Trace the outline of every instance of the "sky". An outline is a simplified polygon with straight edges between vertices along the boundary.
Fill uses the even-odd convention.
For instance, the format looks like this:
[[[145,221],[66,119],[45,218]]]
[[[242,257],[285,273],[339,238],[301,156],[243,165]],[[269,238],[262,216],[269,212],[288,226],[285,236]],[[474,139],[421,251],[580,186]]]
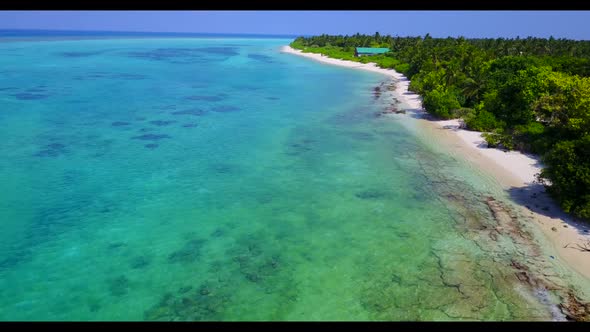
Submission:
[[[548,37],[590,40],[590,11],[0,11],[0,29],[90,30],[113,31],[174,32],[267,34],[292,35],[338,34],[375,33],[405,36],[422,36],[429,32],[432,37],[464,36],[468,38],[489,37],[494,38],[503,37],[507,38],[522,37]]]

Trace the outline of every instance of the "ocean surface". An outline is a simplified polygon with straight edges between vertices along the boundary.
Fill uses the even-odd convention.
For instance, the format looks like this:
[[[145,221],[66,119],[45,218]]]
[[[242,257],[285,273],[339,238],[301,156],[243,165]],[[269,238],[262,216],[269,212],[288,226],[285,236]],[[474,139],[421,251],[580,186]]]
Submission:
[[[385,104],[373,89],[390,79],[378,74],[326,65],[279,51],[291,39],[217,37],[213,38],[120,38],[10,41],[0,45],[0,320],[555,320],[556,296],[544,289],[531,290],[520,282],[514,270],[514,262],[541,260],[555,273],[568,274],[534,247],[518,244],[508,237],[482,232],[497,223],[487,204],[490,196],[511,206],[497,183],[417,134],[407,119],[378,116]]]

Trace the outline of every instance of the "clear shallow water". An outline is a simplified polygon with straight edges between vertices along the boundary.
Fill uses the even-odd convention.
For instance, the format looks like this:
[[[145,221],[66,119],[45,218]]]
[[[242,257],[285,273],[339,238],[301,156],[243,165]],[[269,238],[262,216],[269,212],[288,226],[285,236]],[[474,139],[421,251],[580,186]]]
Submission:
[[[510,266],[511,260],[531,257],[529,250],[508,240],[482,237],[481,226],[495,223],[484,198],[502,192],[490,181],[451,156],[435,150],[398,121],[374,117],[381,106],[370,91],[385,78],[371,73],[323,65],[278,51],[290,40],[252,39],[118,39],[5,43],[0,45],[0,142],[0,320],[480,320],[551,319],[551,295],[545,303],[518,283]]]

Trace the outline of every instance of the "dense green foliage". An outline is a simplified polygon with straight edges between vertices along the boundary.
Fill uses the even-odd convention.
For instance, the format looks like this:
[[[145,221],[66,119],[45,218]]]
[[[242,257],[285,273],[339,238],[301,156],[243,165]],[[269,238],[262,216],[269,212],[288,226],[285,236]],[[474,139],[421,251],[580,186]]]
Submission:
[[[502,128],[503,124],[497,120],[493,113],[491,113],[485,110],[481,110],[480,112],[469,118],[465,120],[467,127],[477,131],[481,131],[485,132],[494,130],[496,128]]]
[[[382,36],[377,33],[372,35],[298,37],[290,46],[307,52],[320,53],[336,58],[362,62],[374,62],[381,67],[394,69],[406,75],[411,81],[410,89],[423,95],[425,110],[443,119],[462,117],[469,129],[483,131],[489,146],[513,149],[540,154],[546,166],[539,178],[566,211],[583,218],[590,218],[590,41],[579,41],[549,38],[483,39],[415,37],[402,37]],[[391,51],[383,55],[355,58],[354,47],[389,47]]]
[[[590,218],[590,195],[587,190],[590,186],[590,135],[587,135],[582,138],[574,141],[563,141],[556,143],[554,147],[545,155],[545,160],[547,167],[543,169],[541,176],[551,179],[552,184],[548,189],[559,201],[566,212],[571,212],[576,215],[585,218]]]
[[[459,109],[461,106],[457,98],[456,94],[450,91],[438,88],[429,91],[431,92],[425,96],[423,101],[424,107],[428,109],[431,113],[440,117],[444,119],[452,118],[451,110]]]

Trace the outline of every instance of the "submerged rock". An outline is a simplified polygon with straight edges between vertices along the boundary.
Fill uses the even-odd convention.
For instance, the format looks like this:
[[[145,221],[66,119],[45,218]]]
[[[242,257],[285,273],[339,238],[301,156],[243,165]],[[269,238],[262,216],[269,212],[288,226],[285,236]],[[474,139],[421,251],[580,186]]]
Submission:
[[[91,301],[93,302],[88,303],[88,307],[90,312],[97,312],[101,307],[99,303],[95,301]]]
[[[220,106],[212,108],[212,111],[215,112],[226,113],[231,112],[235,112],[240,110],[240,108],[233,106],[226,105],[224,106]]]
[[[73,78],[76,80],[88,80],[107,79],[134,80],[143,80],[147,78],[147,76],[139,74],[119,73],[97,72],[90,72],[83,75],[77,76]]]
[[[49,97],[49,95],[45,94],[36,93],[32,93],[24,92],[25,93],[20,93],[12,94],[13,97],[20,100],[34,100],[45,99]]]
[[[196,95],[198,96],[189,96],[185,97],[185,99],[192,100],[201,100],[214,102],[216,101],[220,101],[226,99],[225,97],[221,96],[202,96]]]
[[[188,286],[184,286],[179,288],[178,291],[179,294],[184,294],[190,291],[193,287],[189,285]]]
[[[235,170],[235,166],[229,164],[225,164],[219,163],[220,164],[215,164],[210,166],[210,167],[214,172],[224,174],[233,173]]]
[[[133,269],[142,269],[150,265],[152,260],[148,257],[144,255],[140,256],[137,256],[132,259],[130,263],[130,267]]]
[[[168,263],[190,263],[196,261],[200,256],[200,250],[205,241],[198,239],[188,241],[184,247],[172,253],[168,256]]]
[[[38,152],[34,154],[34,156],[39,157],[57,157],[61,155],[66,153],[65,147],[66,146],[60,143],[50,143],[52,144],[45,145],[43,150],[41,150]]]
[[[173,123],[177,122],[175,121],[170,120],[172,121],[157,120],[153,120],[155,121],[150,121],[149,123],[154,125],[161,126],[166,126]]]
[[[256,273],[246,273],[244,274],[246,278],[246,279],[252,282],[258,283],[259,282],[262,280],[261,276]]]
[[[207,113],[206,111],[196,108],[194,109],[190,109],[182,111],[176,111],[171,113],[171,114],[176,115],[184,115],[201,116]]]
[[[112,122],[111,125],[112,126],[117,127],[122,126],[126,126],[131,124],[129,122],[117,121],[116,122]]]
[[[376,113],[378,115],[395,114],[406,114],[406,110],[402,109],[398,109],[396,106],[392,106],[392,107],[384,111]]]
[[[225,233],[226,232],[222,229],[216,229],[211,235],[214,237],[220,237],[224,235]]]
[[[387,193],[379,190],[366,190],[359,192],[355,193],[355,196],[361,199],[380,199],[385,198],[387,197]]]
[[[401,277],[395,274],[392,274],[391,276],[391,280],[392,282],[397,284],[401,284]]]
[[[176,109],[176,105],[172,105],[174,104],[170,105],[167,105],[154,107],[155,109],[166,110],[171,110]]]
[[[230,300],[229,294],[224,294],[222,285],[210,283],[201,285],[196,291],[190,286],[186,286],[181,288],[176,296],[170,293],[165,294],[161,299],[160,302],[145,312],[144,315],[145,320],[170,321],[199,321],[204,320],[208,321],[215,320],[222,320],[222,315]]]
[[[52,143],[45,146],[46,148],[56,150],[60,149],[64,149],[65,147],[66,146],[60,143]]]
[[[260,54],[251,53],[247,55],[248,58],[260,61],[267,63],[272,63],[274,62],[272,57],[266,55]]]
[[[381,89],[378,85],[377,87],[373,88],[373,94],[376,100],[377,99],[381,96]]]
[[[206,286],[202,286],[199,291],[200,294],[204,296],[206,296],[210,294],[211,292],[211,290]]]
[[[26,92],[33,93],[38,93],[47,91],[43,88],[29,88],[31,89],[27,89]]]
[[[72,51],[70,52],[64,52],[58,53],[60,56],[68,58],[73,58],[88,57],[96,55],[100,55],[106,51],[85,51],[87,52],[79,51]]]
[[[111,250],[117,250],[127,246],[127,244],[122,242],[116,242],[108,245],[108,249]]]
[[[11,255],[12,256],[6,258],[0,259],[0,271],[4,270],[8,270],[13,268],[19,264],[31,258],[27,251],[22,251],[18,253]]]
[[[587,322],[590,321],[590,303],[586,303],[582,301],[571,290],[565,295],[566,299],[559,306],[562,312],[569,320],[578,321],[583,321]]]
[[[129,286],[129,280],[126,276],[122,275],[114,279],[110,280],[109,279],[108,285],[109,283],[109,290],[111,294],[111,295],[119,297],[124,295],[127,294]]]
[[[349,135],[351,137],[354,139],[356,139],[366,141],[371,141],[375,139],[375,135],[371,134],[372,133],[356,132],[350,132]]]
[[[147,140],[159,140],[169,138],[171,138],[171,136],[164,134],[144,134],[144,135],[132,137],[132,139]]]
[[[147,78],[147,76],[139,74],[119,73],[115,73],[117,74],[113,74],[111,77],[116,79],[131,80],[143,80]]]
[[[150,149],[152,149],[152,150],[157,148],[160,145],[156,144],[152,143],[153,144],[147,144],[143,147]]]

